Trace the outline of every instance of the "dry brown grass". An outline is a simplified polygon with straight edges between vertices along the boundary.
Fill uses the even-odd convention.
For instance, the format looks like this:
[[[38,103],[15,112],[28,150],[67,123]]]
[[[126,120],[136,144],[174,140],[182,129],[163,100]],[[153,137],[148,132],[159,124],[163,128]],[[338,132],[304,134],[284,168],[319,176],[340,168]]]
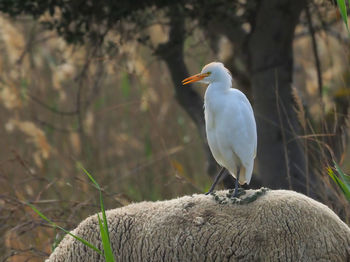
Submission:
[[[69,229],[89,214],[96,212],[96,191],[76,167],[78,159],[94,175],[106,192],[106,208],[114,208],[134,201],[163,199],[201,191],[210,185],[210,179],[205,175],[205,160],[196,129],[186,114],[173,100],[173,88],[165,67],[150,57],[150,51],[134,43],[119,46],[117,55],[110,58],[104,47],[98,48],[89,46],[79,47],[68,46],[52,32],[43,31],[39,25],[24,17],[15,22],[1,16],[6,23],[5,32],[0,39],[0,46],[3,51],[0,57],[0,113],[1,119],[0,134],[1,138],[0,167],[0,225],[0,253],[6,261],[23,261],[24,257],[39,261],[50,252],[56,232],[51,229],[25,206],[25,202],[31,201],[50,218]],[[117,38],[111,34],[110,39],[117,42]]]

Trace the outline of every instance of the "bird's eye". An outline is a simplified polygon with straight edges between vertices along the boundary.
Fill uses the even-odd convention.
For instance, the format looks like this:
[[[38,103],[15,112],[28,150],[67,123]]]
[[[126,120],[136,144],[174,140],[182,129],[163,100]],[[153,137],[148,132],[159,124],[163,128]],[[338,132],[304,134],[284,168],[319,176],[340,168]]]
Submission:
[[[211,74],[211,72],[207,72],[207,75],[210,76]]]

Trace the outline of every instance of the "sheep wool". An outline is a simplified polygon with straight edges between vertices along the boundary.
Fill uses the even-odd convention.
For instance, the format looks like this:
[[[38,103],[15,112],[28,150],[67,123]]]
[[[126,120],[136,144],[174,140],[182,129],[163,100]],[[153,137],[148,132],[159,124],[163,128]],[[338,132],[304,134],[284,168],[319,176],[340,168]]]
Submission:
[[[254,190],[241,191],[238,198],[232,198],[232,191],[218,191],[210,195],[197,194],[165,201],[135,203],[124,207],[107,211],[107,218],[109,225],[110,237],[116,261],[334,261],[350,261],[350,229],[337,215],[326,206],[308,197],[293,191],[260,189]],[[103,257],[67,234],[47,261],[52,262],[75,261],[104,261]],[[99,230],[97,215],[96,214],[84,220],[73,232],[103,250]]]

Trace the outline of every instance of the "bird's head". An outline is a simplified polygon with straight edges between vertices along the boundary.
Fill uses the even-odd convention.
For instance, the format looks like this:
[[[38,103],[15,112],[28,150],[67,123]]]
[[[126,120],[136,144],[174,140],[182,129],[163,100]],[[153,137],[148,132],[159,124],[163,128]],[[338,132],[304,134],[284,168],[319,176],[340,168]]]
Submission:
[[[195,75],[187,78],[182,81],[182,84],[185,85],[194,82],[198,82],[202,83],[209,84],[216,82],[229,82],[231,85],[232,77],[228,69],[224,67],[223,63],[217,62],[212,62],[203,67],[201,73]]]

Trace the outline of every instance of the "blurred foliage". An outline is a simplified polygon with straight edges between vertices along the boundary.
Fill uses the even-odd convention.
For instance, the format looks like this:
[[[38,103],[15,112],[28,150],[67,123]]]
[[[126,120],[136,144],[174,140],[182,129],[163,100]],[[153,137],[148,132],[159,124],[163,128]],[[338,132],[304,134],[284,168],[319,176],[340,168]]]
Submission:
[[[184,16],[199,18],[206,27],[218,14],[222,17],[230,17],[242,5],[248,8],[256,5],[255,1],[238,1],[214,0],[200,1],[196,0],[175,2],[164,0],[159,0],[115,1],[111,0],[105,1],[92,0],[86,1],[78,0],[74,1],[56,0],[2,0],[0,3],[0,11],[14,17],[20,15],[30,15],[36,18],[40,18],[41,23],[45,25],[47,29],[53,29],[69,43],[84,43],[88,38],[88,41],[101,42],[110,30],[116,30],[120,31],[125,35],[129,33],[133,34],[136,32],[135,27],[144,29],[154,23],[156,10],[172,9],[175,4],[181,6]],[[149,36],[143,35],[138,38],[141,43],[149,40]],[[242,22],[247,18],[241,15]]]
[[[96,40],[104,35],[98,30],[102,27],[107,29],[116,24],[123,18],[127,18],[138,11],[152,6],[161,7],[169,4],[172,2],[163,0],[131,1],[102,1],[92,0],[88,1],[42,0],[37,1],[25,0],[2,0],[0,3],[0,11],[15,16],[22,14],[29,14],[37,18],[43,15],[49,16],[53,19],[42,21],[49,29],[54,29],[69,42],[83,42],[85,34],[89,33],[90,39],[93,38]],[[142,21],[139,13],[137,17]]]

